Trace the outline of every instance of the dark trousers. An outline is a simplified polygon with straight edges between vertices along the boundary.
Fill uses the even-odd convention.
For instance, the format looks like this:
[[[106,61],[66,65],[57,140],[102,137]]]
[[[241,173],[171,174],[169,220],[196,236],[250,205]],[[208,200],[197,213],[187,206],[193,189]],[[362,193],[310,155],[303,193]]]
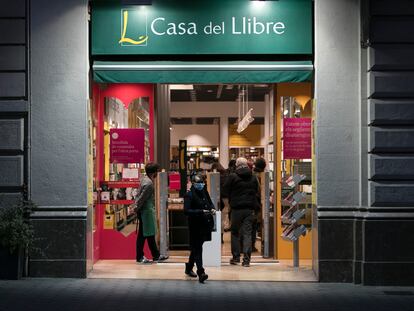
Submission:
[[[255,219],[254,217],[252,224],[251,237],[251,242],[252,252],[255,247],[255,246],[258,230],[260,225],[257,218],[257,215],[255,215]],[[242,232],[240,232],[240,246],[241,252],[243,249],[243,236],[244,236]]]
[[[246,262],[250,262],[251,253],[252,249],[252,226],[255,216],[254,210],[248,209],[232,209],[231,220],[231,246],[232,254],[234,259],[240,259],[240,239],[242,234],[243,246],[243,252],[244,256],[243,261]]]
[[[252,242],[252,248],[255,247],[256,240],[258,228],[259,225],[258,220],[258,216],[256,213],[254,220],[253,218],[252,228],[252,232],[251,236]]]
[[[144,248],[145,240],[147,240],[148,244],[149,247],[153,258],[157,259],[160,255],[155,239],[155,236],[149,236],[145,237],[143,234],[143,223],[141,219],[139,221],[139,227],[137,239],[136,244],[136,260],[138,261],[143,258],[144,254]]]
[[[194,241],[190,241],[190,254],[188,263],[191,269],[196,263],[197,269],[197,273],[199,274],[203,272],[204,272],[202,256],[202,250],[203,244],[204,242],[200,240],[196,240]]]

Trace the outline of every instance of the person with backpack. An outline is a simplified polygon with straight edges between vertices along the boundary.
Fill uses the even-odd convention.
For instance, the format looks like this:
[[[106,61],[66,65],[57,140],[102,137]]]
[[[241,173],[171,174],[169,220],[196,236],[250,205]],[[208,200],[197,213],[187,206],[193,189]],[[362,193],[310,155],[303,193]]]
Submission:
[[[190,189],[184,197],[184,211],[188,218],[190,253],[188,261],[185,265],[185,274],[191,277],[198,277],[201,284],[209,278],[205,271],[202,260],[203,244],[206,241],[211,241],[211,234],[214,227],[214,219],[215,209],[205,184],[203,177],[199,172],[191,177],[192,184]],[[192,271],[195,263],[197,267],[197,275]]]

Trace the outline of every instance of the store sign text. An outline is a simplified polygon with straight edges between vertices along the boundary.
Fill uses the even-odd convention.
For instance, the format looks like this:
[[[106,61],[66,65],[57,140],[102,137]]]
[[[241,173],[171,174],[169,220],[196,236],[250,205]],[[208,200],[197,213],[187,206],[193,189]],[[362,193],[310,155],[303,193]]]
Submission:
[[[231,0],[187,1],[178,0],[153,1],[152,5],[128,5],[123,1],[108,0],[93,2],[91,21],[91,33],[92,55],[253,55],[257,54],[282,55],[311,55],[313,51],[313,17],[312,12],[313,0],[266,1]]]
[[[311,127],[312,123],[312,118],[283,118],[283,159],[312,159],[312,131]]]
[[[235,35],[253,34],[257,35],[266,34],[271,34],[282,35],[285,31],[285,24],[281,22],[258,22],[256,17],[250,18],[246,17],[242,17],[241,21],[234,17],[231,18],[231,33]],[[195,35],[199,34],[198,28],[196,22],[191,22],[187,23],[183,22],[178,23],[170,22],[168,24],[164,17],[158,17],[151,22],[151,31],[156,35]],[[224,21],[218,24],[214,24],[210,22],[202,28],[203,33],[209,35],[215,34],[217,35],[225,33],[225,23]]]
[[[110,163],[144,163],[144,149],[145,133],[144,129],[140,128],[136,129],[118,129],[110,129]]]
[[[208,23],[201,25],[193,21],[186,22],[182,21],[178,22],[171,21],[163,17],[158,17],[152,20],[149,24],[149,28],[152,34],[158,36],[182,36],[189,35],[189,36],[202,34],[205,35],[224,35],[229,31],[231,35],[282,35],[286,32],[286,27],[285,23],[280,21],[264,22],[255,17],[248,17],[244,16],[239,18],[233,16],[228,24],[224,21],[218,22],[209,21]],[[121,36],[119,43],[123,44],[138,45],[146,46],[149,38],[147,33],[148,25],[141,27],[140,33],[130,33],[128,30],[128,10],[122,10],[122,25]],[[147,20],[147,16],[144,16],[145,20]]]

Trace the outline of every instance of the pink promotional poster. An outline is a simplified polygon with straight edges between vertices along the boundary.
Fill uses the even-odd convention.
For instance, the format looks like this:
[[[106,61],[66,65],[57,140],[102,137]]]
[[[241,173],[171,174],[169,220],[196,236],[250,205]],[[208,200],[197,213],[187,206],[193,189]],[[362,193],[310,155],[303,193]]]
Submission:
[[[110,163],[144,163],[144,150],[145,130],[141,128],[137,129],[110,129]]]
[[[283,121],[283,159],[311,159],[312,156],[311,151],[311,142],[312,144],[311,135],[311,118],[284,118]]]

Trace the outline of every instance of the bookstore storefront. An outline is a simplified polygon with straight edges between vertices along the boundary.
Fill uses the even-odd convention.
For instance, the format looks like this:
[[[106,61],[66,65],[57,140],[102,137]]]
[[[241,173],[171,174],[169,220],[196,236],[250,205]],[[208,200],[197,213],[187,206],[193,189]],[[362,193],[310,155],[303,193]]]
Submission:
[[[268,161],[267,178],[263,175],[263,207],[268,209],[262,213],[260,224],[267,223],[259,229],[257,257],[278,260],[306,260],[311,268],[312,252],[312,207],[315,187],[312,187],[312,120],[313,40],[312,1],[284,1],[278,2],[238,1],[191,3],[152,1],[152,5],[121,5],[117,2],[93,2],[91,18],[91,60],[93,71],[93,96],[90,104],[91,158],[90,166],[93,176],[90,187],[93,191],[93,263],[98,265],[105,260],[135,260],[136,222],[133,207],[133,200],[143,167],[149,161],[158,161],[168,176],[167,206],[165,211],[157,203],[157,213],[160,232],[158,239],[163,246],[162,250],[172,263],[186,254],[186,233],[178,231],[182,225],[182,194],[192,170],[203,168],[207,173],[215,160],[227,168],[228,161],[244,152],[253,162],[259,155]],[[188,134],[178,137],[190,145],[186,151],[184,169],[173,165],[174,146],[171,140],[180,126],[171,124],[175,105],[175,99],[189,89],[188,110],[193,110],[193,118],[201,117],[201,105],[210,105],[202,91],[210,92],[214,87],[221,88],[220,93],[237,94],[232,100],[223,100],[217,92],[216,100],[223,106],[233,102],[233,111],[222,112],[220,107],[208,116],[214,118],[230,117],[241,123],[242,119],[253,118],[264,119],[260,132],[266,132],[254,143],[247,138],[249,122],[235,136],[220,134],[219,148],[183,139],[197,134],[198,124],[187,127]],[[218,245],[221,261],[228,262],[229,250],[225,251],[227,234],[223,232],[222,246]],[[264,108],[248,110],[254,99],[262,103],[254,103]],[[176,175],[181,184],[172,187]],[[255,126],[260,130],[260,125],[251,124],[250,133]],[[238,146],[238,136],[245,139]],[[262,98],[254,94],[266,92]],[[160,222],[167,218],[165,226]],[[156,193],[162,196],[162,189]]]
[[[151,160],[159,162],[165,171],[164,198],[172,218],[169,230],[160,228],[159,242],[175,261],[182,277],[182,263],[172,246],[180,244],[179,219],[181,180],[179,160],[187,154],[188,164],[180,169],[188,170],[200,165],[214,181],[210,160],[217,160],[226,167],[231,158],[243,155],[253,160],[259,156],[267,160],[268,192],[263,193],[263,223],[268,225],[257,232],[256,261],[268,266],[287,259],[292,266],[293,244],[289,239],[299,234],[299,259],[309,261],[309,269],[317,280],[325,281],[385,284],[394,280],[393,273],[404,279],[404,267],[411,267],[411,255],[386,232],[405,232],[411,218],[404,220],[401,208],[388,217],[389,207],[400,206],[395,189],[409,192],[409,186],[399,188],[369,179],[371,160],[384,160],[368,153],[384,140],[367,139],[378,137],[387,138],[394,129],[371,131],[368,123],[368,99],[360,94],[365,91],[367,50],[360,47],[362,13],[359,1],[301,0],[258,1],[242,0],[220,1],[147,1],[135,6],[129,1],[102,1],[68,0],[63,2],[31,1],[27,15],[30,44],[27,57],[30,62],[28,97],[9,98],[0,108],[15,116],[18,126],[13,126],[16,147],[27,132],[25,151],[7,151],[6,158],[15,157],[17,175],[7,166],[10,177],[0,191],[18,192],[19,181],[29,184],[30,196],[38,207],[32,217],[42,254],[31,254],[29,258],[29,274],[34,277],[86,277],[100,269],[99,263],[110,260],[135,262],[135,224],[130,205],[144,164]],[[294,230],[288,226],[292,215],[300,217]],[[187,152],[180,153],[180,140],[187,140]],[[226,249],[220,248],[222,262],[228,264]],[[292,202],[301,209],[306,206],[305,212],[290,209]],[[300,185],[296,192],[289,191],[289,186]],[[401,218],[404,226],[393,226]],[[111,270],[123,270],[115,264]],[[384,240],[391,248],[383,249]]]

